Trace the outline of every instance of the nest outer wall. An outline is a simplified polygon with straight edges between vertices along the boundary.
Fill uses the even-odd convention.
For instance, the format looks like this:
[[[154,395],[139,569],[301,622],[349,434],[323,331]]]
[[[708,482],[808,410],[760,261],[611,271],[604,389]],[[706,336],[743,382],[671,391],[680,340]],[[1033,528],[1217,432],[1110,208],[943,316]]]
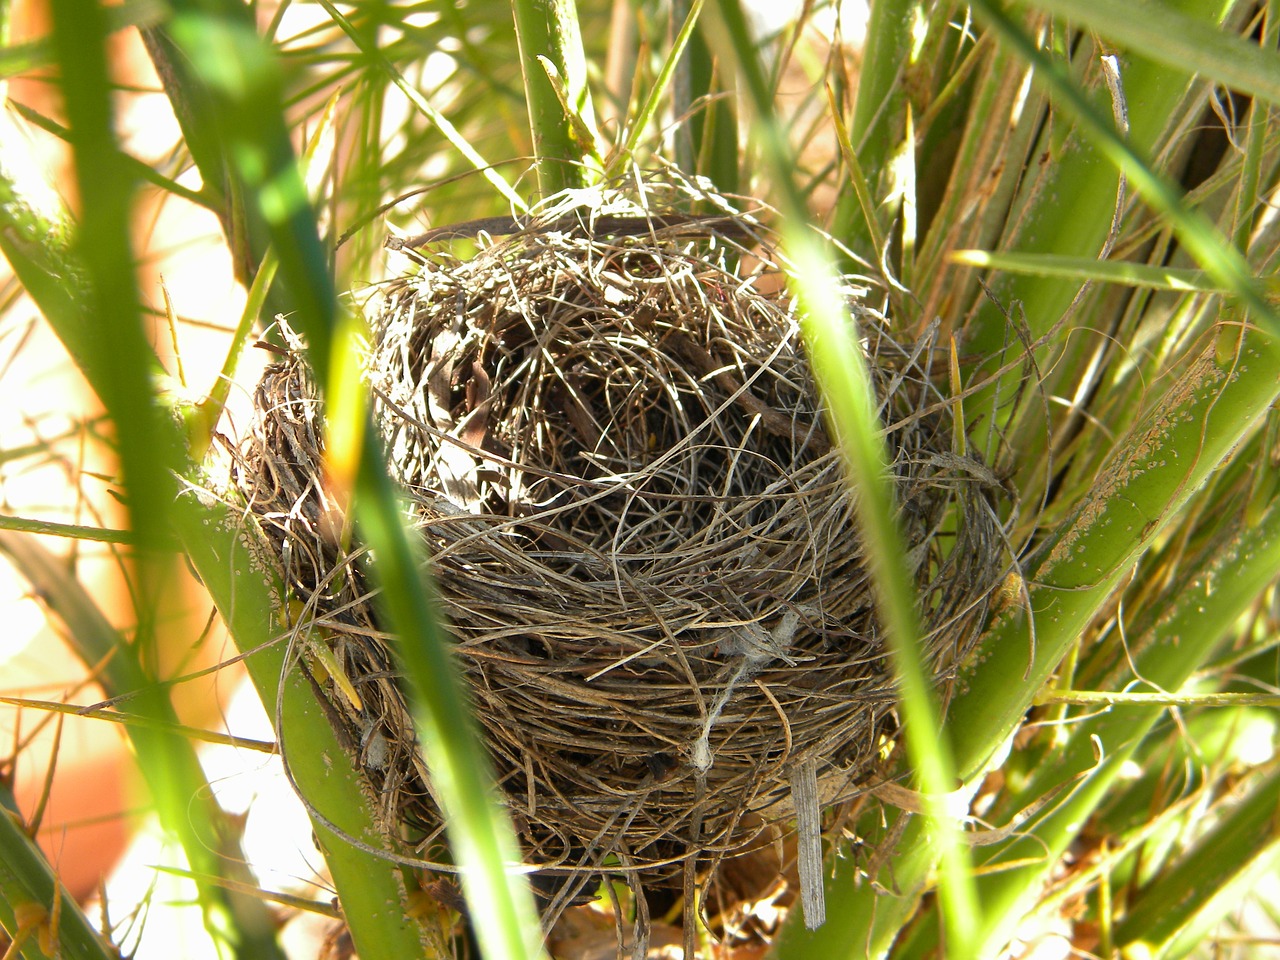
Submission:
[[[554,874],[591,875],[607,865],[640,871],[649,882],[675,879],[686,862],[703,863],[771,840],[790,811],[790,775],[798,763],[816,764],[827,801],[864,781],[894,733],[894,683],[877,622],[856,511],[805,359],[793,302],[780,282],[768,232],[749,216],[704,221],[655,216],[622,197],[575,195],[546,217],[557,229],[533,225],[461,259],[439,249],[423,257],[420,273],[388,283],[379,298],[367,368],[391,468],[412,499],[414,523],[428,545],[439,600],[528,862]],[[307,626],[317,622],[359,700],[322,685],[390,824],[414,824],[428,853],[441,821],[396,675],[395,639],[380,631],[357,552],[340,549],[342,522],[323,485],[322,411],[305,364],[296,354],[269,368],[257,391],[258,421],[239,451],[234,479],[261,523]],[[1004,553],[993,503],[1002,494],[979,463],[953,456],[951,411],[929,381],[927,346],[900,347],[867,302],[871,285],[851,278],[846,292],[881,400],[904,538],[919,592],[927,663],[943,695],[972,642]],[[645,229],[611,232],[607,224],[639,217]]]

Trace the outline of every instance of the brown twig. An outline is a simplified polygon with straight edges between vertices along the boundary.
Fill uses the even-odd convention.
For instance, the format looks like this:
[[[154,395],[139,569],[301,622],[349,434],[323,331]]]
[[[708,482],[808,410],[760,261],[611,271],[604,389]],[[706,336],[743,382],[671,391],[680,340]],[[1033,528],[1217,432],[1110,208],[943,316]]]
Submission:
[[[696,216],[677,214],[642,216],[605,215],[588,217],[576,214],[543,220],[508,217],[488,217],[435,228],[418,235],[405,238],[389,236],[383,245],[390,250],[416,249],[438,241],[476,237],[483,233],[497,236],[525,233],[575,233],[599,238],[629,236],[666,235],[710,235],[715,233],[738,240],[751,239],[751,228],[739,221],[723,216]]]

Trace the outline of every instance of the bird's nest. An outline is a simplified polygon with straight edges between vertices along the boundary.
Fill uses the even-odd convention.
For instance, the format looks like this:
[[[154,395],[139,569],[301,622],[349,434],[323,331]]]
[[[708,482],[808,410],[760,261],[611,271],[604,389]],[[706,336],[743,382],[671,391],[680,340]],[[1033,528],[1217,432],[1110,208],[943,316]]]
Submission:
[[[651,184],[644,205],[609,194],[572,196],[527,224],[479,224],[505,236],[478,233],[469,259],[430,246],[417,273],[387,285],[377,302],[366,370],[391,468],[413,501],[415,525],[428,546],[441,607],[528,863],[542,866],[562,904],[602,870],[677,885],[722,857],[775,838],[796,813],[790,798],[797,770],[816,773],[823,801],[856,791],[895,736],[895,686],[877,614],[855,500],[827,427],[771,235],[755,218],[687,186],[656,198]],[[241,445],[235,479],[271,543],[304,628],[318,619],[357,698],[322,684],[390,823],[413,825],[431,855],[440,820],[396,675],[396,640],[383,632],[324,482],[321,411],[303,359],[295,354],[272,366],[257,389],[258,422]],[[980,463],[958,454],[952,408],[931,380],[932,344],[899,345],[872,304],[880,295],[868,281],[846,277],[844,293],[869,363],[891,454],[898,515],[918,593],[928,668],[943,695],[974,637],[1003,552],[994,503],[1000,492]],[[687,215],[692,199],[711,215]]]

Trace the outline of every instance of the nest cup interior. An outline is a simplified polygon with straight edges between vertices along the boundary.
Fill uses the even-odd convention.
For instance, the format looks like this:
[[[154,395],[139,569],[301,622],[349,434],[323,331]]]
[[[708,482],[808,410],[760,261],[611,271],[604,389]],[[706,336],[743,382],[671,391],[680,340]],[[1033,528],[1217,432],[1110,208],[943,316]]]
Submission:
[[[750,217],[651,216],[626,201],[578,198],[462,260],[439,249],[423,257],[419,273],[387,284],[378,303],[367,369],[392,470],[409,493],[471,697],[529,861],[580,886],[607,865],[656,882],[776,837],[776,824],[791,816],[789,777],[798,763],[815,765],[825,800],[857,790],[894,733],[892,677],[875,614],[855,509],[804,355],[793,303],[779,279],[766,231]],[[304,365],[294,356],[273,368],[258,389],[259,423],[241,451],[237,477],[309,618],[325,617],[336,655],[360,693],[360,706],[331,689],[327,693],[391,822],[416,824],[427,850],[440,819],[395,675],[395,640],[381,635],[357,565],[339,547],[321,482],[320,413]],[[918,586],[930,667],[944,692],[998,572],[1001,545],[991,503],[998,493],[985,472],[952,456],[951,412],[922,370],[930,351],[898,347],[867,303],[871,285],[850,279],[846,292],[881,395],[903,530]]]

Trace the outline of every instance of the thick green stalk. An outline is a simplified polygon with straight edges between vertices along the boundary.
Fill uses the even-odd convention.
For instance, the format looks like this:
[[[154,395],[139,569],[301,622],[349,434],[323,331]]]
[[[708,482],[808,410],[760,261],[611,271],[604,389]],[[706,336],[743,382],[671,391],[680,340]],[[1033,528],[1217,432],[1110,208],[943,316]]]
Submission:
[[[96,931],[77,903],[63,890],[43,853],[23,828],[13,795],[5,782],[0,779],[0,924],[13,943],[26,936],[20,955],[27,960],[44,960],[53,956],[67,960],[115,960],[119,954]]]
[[[1116,198],[1118,173],[1098,139],[1083,132],[1078,108],[1064,113],[1061,98],[1055,104],[1052,139],[1037,146],[1032,172],[1016,202],[1011,221],[1017,225],[1002,242],[1004,251],[1097,258],[1107,238]],[[1128,102],[1143,109],[1130,109],[1130,127],[1125,141],[1138,156],[1156,156],[1162,147],[1169,117],[1178,113],[1191,85],[1187,72],[1136,55],[1123,63],[1122,83]],[[1064,315],[1081,286],[1078,280],[996,274],[988,281],[995,300],[1007,310],[1018,303],[1032,343],[1044,336]],[[1004,351],[1015,340],[1002,307],[983,299],[965,329],[965,352],[986,359],[991,369],[1011,359]],[[985,431],[1006,418],[996,413],[992,405],[1009,401],[1017,371],[1002,378],[999,385],[965,401],[967,415],[985,419]],[[1202,19],[1204,32],[1216,27],[1233,5],[1234,0],[1206,4],[1198,0],[1181,0],[1175,5]],[[1095,116],[1111,117],[1111,107],[1102,91],[1094,90]],[[1009,23],[1003,15],[995,16],[991,4],[981,0],[974,9],[987,12],[988,23]],[[1055,74],[1037,63],[1036,76],[1042,82]],[[994,449],[994,436],[978,444],[989,453]],[[1006,43],[1013,32],[1006,28],[1000,39]],[[1017,54],[1025,59],[1029,52],[1023,48]]]
[[[854,114],[849,127],[850,141],[857,155],[863,177],[875,193],[873,198],[876,203],[881,202],[887,163],[902,139],[905,121],[906,86],[904,82],[913,43],[912,30],[921,5],[915,0],[884,0],[871,5],[863,63],[859,72]],[[851,192],[838,204],[832,227],[833,235],[856,253],[869,257],[871,234]]]
[[[410,916],[409,891],[391,857],[400,852],[394,839],[387,836],[349,749],[340,743],[298,667],[288,668],[285,640],[274,630],[282,615],[281,588],[276,570],[261,565],[248,545],[263,536],[258,530],[241,528],[254,522],[243,513],[206,497],[184,496],[174,510],[177,532],[240,650],[249,654],[244,662],[264,704],[278,712],[280,738],[295,786],[313,811],[313,829],[335,887],[356,948],[364,956],[412,959],[432,955],[422,927]]]
[[[1100,112],[1062,70],[1018,26],[987,0],[973,0],[974,9],[1000,38],[1036,67],[1036,76],[1047,87],[1056,106],[1068,113],[1108,162],[1124,174],[1136,193],[1165,219],[1180,241],[1213,281],[1226,287],[1251,311],[1253,322],[1263,326],[1280,336],[1280,324],[1243,254],[1228,244],[1205,214],[1186,203],[1181,188],[1155,169],[1148,157],[1117,129],[1110,112]],[[1273,63],[1280,69],[1280,58],[1272,56]]]
[[[1102,801],[1108,797],[1123,769],[1165,710],[1149,708],[1130,708],[1108,711],[1071,723],[1067,742],[1038,761],[1028,781],[1015,793],[1002,798],[1000,807],[1008,817],[1086,776],[1052,812],[1008,841],[985,849],[982,866],[1022,864],[982,876],[978,886],[991,925],[984,934],[984,951],[990,953],[1008,941],[1019,921],[1032,909],[1044,881]],[[1162,612],[1148,633],[1129,637],[1125,676],[1137,675],[1156,688],[1177,692],[1200,668],[1234,623],[1274,578],[1280,566],[1280,501],[1275,500],[1256,522],[1245,522],[1243,512],[1233,512],[1225,521],[1220,546],[1209,555],[1197,556],[1190,570],[1150,604]],[[903,958],[927,956],[927,938]]]
[[[1177,383],[1117,446],[1091,490],[1055,539],[1042,563],[1030,573],[1030,600],[1035,622],[1034,641],[1025,613],[1006,611],[984,635],[963,689],[952,706],[950,727],[961,777],[974,776],[1019,720],[1037,691],[1137,559],[1225,457],[1248,434],[1280,393],[1275,371],[1280,365],[1280,344],[1267,334],[1232,323],[1222,323]]]
[[[587,82],[586,65],[575,6],[571,0],[511,0],[535,155],[538,162],[539,185],[544,198],[565,189],[587,187],[599,178],[599,159],[594,140],[595,120]]]
[[[1277,811],[1280,807],[1280,766],[1251,788],[1244,799],[1224,813],[1220,822],[1198,841],[1193,849],[1151,884],[1142,889],[1115,930],[1116,943],[1129,954],[1136,945],[1145,947],[1145,955],[1164,956],[1165,950],[1188,926],[1204,927],[1199,916],[1223,892],[1232,889],[1232,878],[1250,875],[1257,860],[1263,866],[1276,860],[1280,845],[1277,836]],[[1220,902],[1214,912],[1220,916],[1235,905]],[[1232,892],[1244,893],[1236,887]]]
[[[1279,396],[1280,345],[1259,331],[1224,324],[1159,407],[1150,411],[1118,449],[1057,540],[1057,545],[1029,578],[1032,610],[1036,612],[1034,639],[1025,613],[1008,611],[987,630],[958,686],[945,729],[953,744],[957,774],[964,780],[972,779],[1020,722],[1034,696],[1128,572],[1135,559]],[[841,932],[866,948],[868,956],[884,956],[909,917],[937,862],[936,842],[920,817],[908,821],[892,866],[893,894],[864,883],[854,890],[836,880],[827,887]],[[998,895],[991,905],[997,926],[1015,912]],[[985,907],[998,878],[980,884]],[[834,944],[836,933],[823,930],[815,944]],[[815,946],[803,956],[821,956]],[[1036,858],[1044,856],[1043,847],[1036,845]],[[989,933],[988,945],[999,937]]]
[[[892,868],[873,883],[859,873],[859,864],[854,856],[836,859],[834,870],[827,880],[828,921],[819,931],[804,931],[797,923],[787,923],[773,951],[778,960],[824,960],[828,958],[871,958],[884,956],[919,905],[926,881],[938,867],[936,837],[925,817],[913,816],[889,807],[885,812],[888,829],[896,827],[903,816],[909,819],[891,854]],[[889,879],[895,886],[876,888],[885,879]]]

